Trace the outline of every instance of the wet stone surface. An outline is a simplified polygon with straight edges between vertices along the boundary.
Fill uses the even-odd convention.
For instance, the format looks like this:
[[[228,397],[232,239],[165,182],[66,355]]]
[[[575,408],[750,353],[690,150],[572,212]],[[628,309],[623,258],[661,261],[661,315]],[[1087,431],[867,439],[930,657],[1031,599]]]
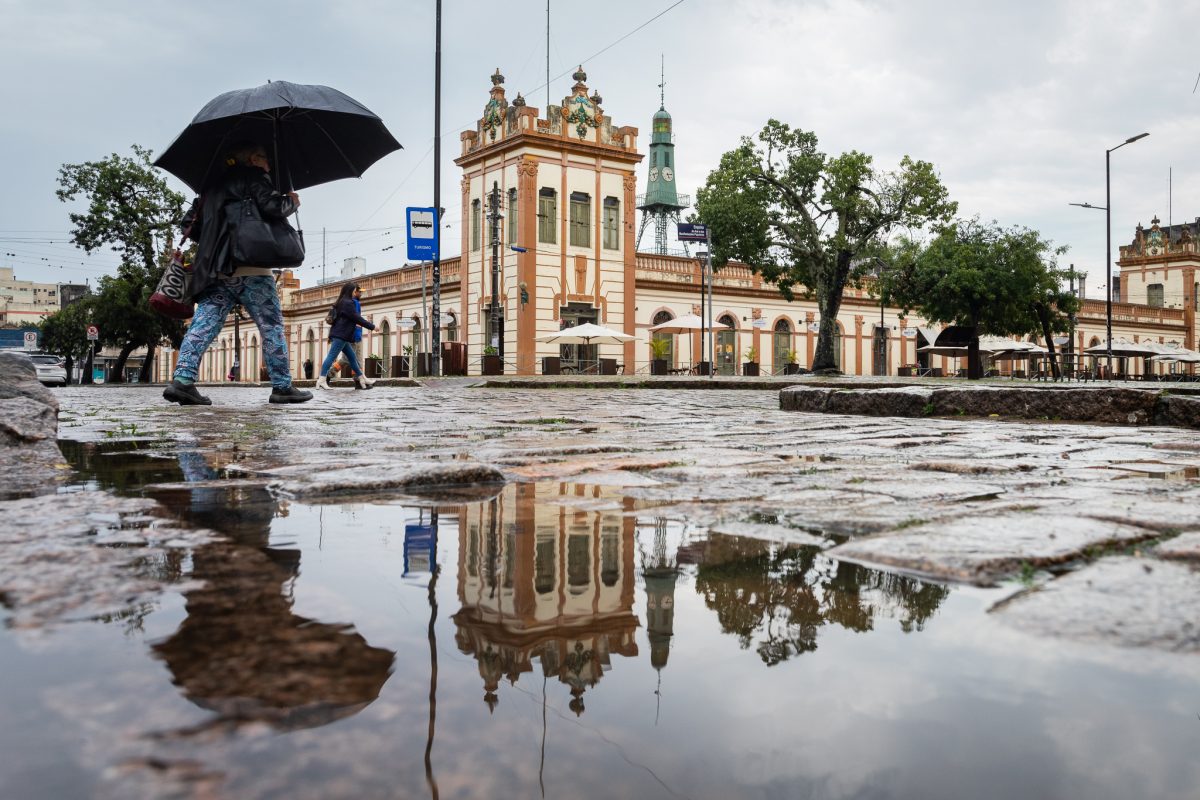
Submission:
[[[775,391],[471,388],[468,381],[326,393],[301,406],[268,406],[266,389],[211,387],[212,407],[167,406],[156,387],[56,390],[65,490],[52,481],[0,505],[0,672],[7,731],[0,731],[0,796],[198,797],[556,796],[619,797],[1191,797],[1200,775],[1195,753],[1200,675],[1196,598],[1200,596],[1200,444],[1191,429],[950,418],[905,419],[780,411]],[[905,402],[927,403],[919,387]]]

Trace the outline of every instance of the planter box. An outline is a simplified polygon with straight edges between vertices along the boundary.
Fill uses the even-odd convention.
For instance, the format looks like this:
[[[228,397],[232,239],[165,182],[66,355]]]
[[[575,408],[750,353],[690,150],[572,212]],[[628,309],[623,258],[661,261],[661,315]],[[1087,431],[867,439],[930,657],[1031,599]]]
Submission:
[[[392,377],[408,377],[409,373],[408,359],[404,356],[391,356],[391,373]]]
[[[432,375],[432,353],[416,353],[414,357],[415,377],[422,377]]]
[[[561,358],[558,356],[546,356],[542,358],[542,375],[561,375]]]
[[[799,374],[800,366],[796,363],[784,363],[783,374],[786,375],[794,375]]]
[[[742,366],[742,375],[748,377],[757,377],[760,373],[759,364],[756,362],[745,362]]]
[[[382,361],[378,359],[367,359],[364,366],[366,377],[373,379],[381,377],[382,373]]]
[[[262,365],[259,372],[259,382],[266,382],[270,380],[269,373],[266,367]]]
[[[341,377],[347,379],[353,378],[354,374],[352,369],[348,363],[344,361],[340,363],[339,372]]]
[[[668,363],[666,359],[653,359],[650,363],[650,375],[668,375]]]
[[[711,362],[703,361],[696,363],[695,372],[698,375],[707,376],[712,374]]]
[[[489,376],[500,375],[504,375],[504,367],[502,359],[499,355],[484,355],[482,358],[482,375]]]

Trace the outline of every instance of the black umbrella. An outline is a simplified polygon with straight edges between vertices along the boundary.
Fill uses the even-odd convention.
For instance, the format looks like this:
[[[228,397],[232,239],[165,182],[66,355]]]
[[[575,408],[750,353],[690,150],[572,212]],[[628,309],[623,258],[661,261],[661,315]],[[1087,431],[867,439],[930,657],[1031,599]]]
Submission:
[[[197,192],[202,191],[210,179],[221,173],[229,147],[241,141],[256,142],[272,150],[272,164],[279,187],[297,190],[346,177],[361,177],[365,170],[385,155],[402,147],[377,116],[357,101],[330,87],[277,81],[253,88],[228,92],[210,101],[156,161],[155,165],[177,176]]]

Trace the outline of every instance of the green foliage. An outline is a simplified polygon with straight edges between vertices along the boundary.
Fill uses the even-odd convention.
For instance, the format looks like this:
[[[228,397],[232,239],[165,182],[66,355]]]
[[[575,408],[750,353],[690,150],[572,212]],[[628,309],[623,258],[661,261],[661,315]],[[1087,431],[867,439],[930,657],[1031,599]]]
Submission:
[[[649,348],[654,359],[663,359],[670,353],[671,347],[671,342],[669,338],[657,336],[652,336],[649,342]]]
[[[95,302],[94,296],[86,296],[45,318],[39,326],[41,333],[43,350],[62,357],[71,363],[86,356],[90,343],[86,335],[86,328],[89,323],[91,309]]]
[[[835,368],[833,340],[843,292],[856,264],[884,246],[890,233],[897,227],[917,228],[950,219],[956,209],[930,163],[903,157],[897,170],[889,172],[875,170],[870,156],[854,151],[832,158],[818,151],[816,135],[771,119],[754,140],[744,136],[739,147],[726,153],[697,194],[698,216],[712,232],[714,264],[723,265],[731,259],[741,260],[774,284],[789,302],[797,292],[816,298],[821,315],[820,332],[813,365],[816,370]]]
[[[483,349],[483,355],[487,355],[490,356],[494,355],[498,355],[498,350],[495,346],[489,345],[485,345]]]
[[[169,188],[164,178],[152,167],[150,150],[134,145],[132,158],[113,154],[102,160],[61,166],[56,195],[63,203],[82,198],[88,204],[85,212],[71,212],[72,242],[89,253],[110,246],[121,259],[116,275],[101,277],[91,320],[100,327],[103,343],[123,348],[115,373],[123,373],[124,357],[139,345],[153,349],[162,338],[169,338],[177,348],[182,339],[183,325],[159,316],[147,304],[168,262],[172,228],[182,216],[184,197]]]
[[[751,347],[746,350],[744,355],[746,362],[752,363],[756,363],[758,359],[758,351],[756,347]]]
[[[1053,355],[1052,333],[1067,330],[1069,315],[1078,310],[1079,300],[1063,289],[1071,270],[1059,268],[1056,258],[1067,250],[1041,238],[1039,232],[1023,227],[1002,228],[996,221],[984,225],[977,218],[957,221],[941,228],[933,240],[923,249],[911,241],[903,241],[886,253],[888,268],[882,275],[883,291],[906,311],[917,309],[930,321],[973,327],[979,332],[1001,336],[1040,334]]]
[[[794,350],[788,350],[785,356],[786,363],[793,364],[798,364],[798,353]]]

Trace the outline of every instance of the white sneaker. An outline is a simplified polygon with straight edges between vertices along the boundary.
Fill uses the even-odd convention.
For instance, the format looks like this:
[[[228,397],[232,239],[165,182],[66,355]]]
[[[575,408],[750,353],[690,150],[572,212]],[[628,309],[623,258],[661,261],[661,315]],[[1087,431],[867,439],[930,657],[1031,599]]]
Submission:
[[[372,388],[374,381],[365,377],[365,375],[359,375],[354,378],[357,389],[368,389]]]
[[[320,376],[317,380],[315,384],[315,388],[320,389],[327,390],[331,389],[326,376]]]

